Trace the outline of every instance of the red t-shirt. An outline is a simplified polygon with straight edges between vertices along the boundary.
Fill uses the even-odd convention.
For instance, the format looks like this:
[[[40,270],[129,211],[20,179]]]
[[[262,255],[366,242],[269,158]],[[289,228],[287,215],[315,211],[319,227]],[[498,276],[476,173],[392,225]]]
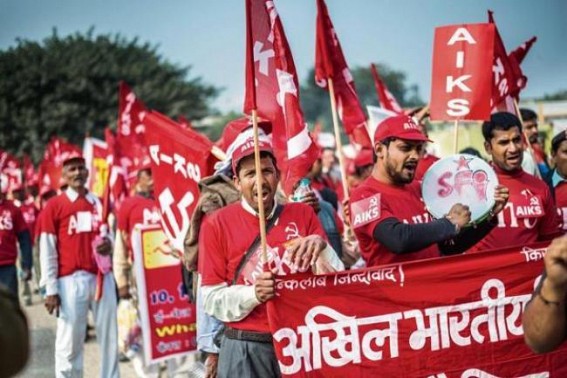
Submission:
[[[96,274],[97,266],[93,255],[92,242],[99,231],[101,224],[101,211],[100,202],[92,195],[80,196],[71,202],[69,195],[65,192],[49,200],[41,215],[41,232],[55,235],[57,239],[58,263],[58,277],[69,275],[79,270],[84,270]]]
[[[563,230],[567,232],[567,182],[563,181],[558,184],[554,189],[555,193],[555,200]]]
[[[368,266],[373,266],[432,258],[440,255],[437,244],[433,244],[427,248],[411,253],[396,255],[373,238],[374,228],[384,220],[390,218],[395,218],[404,223],[409,224],[427,223],[433,220],[425,208],[419,183],[414,181],[410,184],[402,186],[390,185],[377,181],[374,177],[370,176],[352,192],[350,201],[352,224],[361,249],[361,255]],[[353,206],[358,201],[371,197],[379,193],[378,206],[379,210],[370,222],[357,226],[356,215]]]
[[[217,285],[223,283],[231,284],[240,261],[255,238],[259,233],[259,226],[258,219],[243,208],[241,203],[237,202],[229,205],[207,216],[201,226],[199,242],[200,260],[203,260],[202,285]],[[285,251],[285,243],[296,238],[315,234],[325,238],[324,232],[317,217],[311,207],[302,203],[287,203],[284,207],[276,223],[267,235],[267,246],[269,265],[278,269],[276,274],[283,275],[291,272],[290,265],[282,258]],[[259,304],[250,314],[240,321],[229,323],[232,328],[261,332],[269,332],[268,322],[265,304]],[[262,272],[262,264],[259,250],[251,258],[237,279],[236,284],[252,285],[258,272]]]
[[[555,204],[548,186],[541,180],[521,170],[512,173],[503,171],[493,166],[498,177],[499,183],[509,188],[509,200],[502,212],[498,214],[498,226],[467,252],[471,253],[519,245],[526,245],[539,241],[550,240],[560,235],[560,222]]]
[[[160,222],[161,218],[155,199],[151,198],[147,198],[141,195],[137,194],[124,200],[118,213],[117,220],[117,228],[130,234],[135,226],[138,224],[145,225],[156,224]]]
[[[13,202],[8,200],[0,200],[0,266],[10,265],[14,265],[16,261],[18,248],[17,245],[17,235],[28,228],[25,222],[22,214],[19,208],[15,206]]]
[[[28,229],[30,230],[32,244],[35,240],[35,235],[36,223],[39,212],[37,208],[34,203],[27,202],[20,205],[19,207],[21,211]]]
[[[423,178],[426,172],[435,162],[439,160],[439,158],[433,155],[427,154],[423,157],[423,158],[419,160],[416,170],[414,180],[416,180],[421,181]]]

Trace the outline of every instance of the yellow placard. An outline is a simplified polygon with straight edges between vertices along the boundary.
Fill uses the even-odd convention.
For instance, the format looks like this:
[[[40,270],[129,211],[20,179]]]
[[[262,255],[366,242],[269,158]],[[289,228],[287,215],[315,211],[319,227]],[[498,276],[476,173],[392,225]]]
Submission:
[[[165,267],[179,265],[180,261],[178,257],[177,258],[178,252],[171,245],[162,229],[157,229],[153,230],[145,230],[142,234],[142,251],[144,258],[144,265],[146,269],[152,269]]]

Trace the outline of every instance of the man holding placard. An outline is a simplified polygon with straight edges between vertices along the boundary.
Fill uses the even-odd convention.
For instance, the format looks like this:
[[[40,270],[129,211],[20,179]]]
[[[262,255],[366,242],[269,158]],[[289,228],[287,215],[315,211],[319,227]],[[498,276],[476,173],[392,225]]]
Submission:
[[[424,206],[420,185],[414,180],[417,166],[425,144],[429,140],[410,116],[395,116],[387,119],[380,124],[374,133],[374,145],[377,161],[371,176],[352,192],[350,205],[351,223],[361,247],[361,254],[368,266],[372,266],[431,258],[440,256],[440,250],[444,253],[459,253],[469,248],[496,225],[491,216],[471,231],[465,231],[464,226],[471,222],[471,213],[468,207],[458,203],[453,205],[445,217],[433,220]],[[507,189],[497,185],[495,193],[495,205],[492,211],[494,215],[502,210],[507,199]],[[454,243],[444,243],[453,239]]]
[[[492,115],[489,121],[483,123],[482,130],[485,141],[484,143],[486,151],[492,158],[492,165],[497,175],[499,182],[509,188],[510,194],[509,200],[503,211],[498,216],[498,227],[494,228],[485,238],[472,248],[471,252],[476,252],[507,247],[514,245],[527,245],[539,241],[551,240],[561,233],[559,227],[560,223],[556,208],[550,191],[543,181],[526,173],[522,169],[523,150],[522,127],[520,120],[515,115],[505,112],[500,112]]]

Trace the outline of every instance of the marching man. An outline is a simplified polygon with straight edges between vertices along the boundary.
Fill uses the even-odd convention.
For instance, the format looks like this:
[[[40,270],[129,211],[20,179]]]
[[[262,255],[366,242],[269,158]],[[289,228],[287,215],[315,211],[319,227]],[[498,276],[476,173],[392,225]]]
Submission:
[[[281,274],[312,269],[316,274],[343,270],[343,265],[324,239],[324,232],[312,208],[302,203],[277,204],[275,198],[280,175],[270,143],[265,140],[260,140],[261,160],[261,173],[263,177],[263,187],[257,189],[253,139],[247,139],[233,152],[232,163],[235,185],[241,195],[241,201],[233,203],[209,215],[202,224],[199,243],[199,254],[203,259],[202,290],[205,311],[226,324],[218,362],[217,377],[278,377],[280,373],[268,325],[266,302],[275,296],[275,272]],[[264,270],[258,244],[253,242],[259,233],[258,210],[259,197],[263,201],[266,214],[268,267],[270,271]]]
[[[85,184],[88,174],[84,159],[79,154],[73,154],[63,162],[62,175],[68,185],[66,190],[50,200],[44,210],[40,239],[41,286],[45,286],[46,293],[45,306],[48,312],[58,317],[55,347],[55,363],[56,377],[77,377],[83,375],[83,353],[88,311],[92,311],[101,354],[100,377],[119,377],[118,362],[117,331],[117,303],[115,283],[111,272],[101,273],[95,254],[107,256],[111,253],[112,248],[110,240],[101,233],[102,206],[97,197],[87,191]],[[101,290],[103,295],[97,300],[97,295]]]

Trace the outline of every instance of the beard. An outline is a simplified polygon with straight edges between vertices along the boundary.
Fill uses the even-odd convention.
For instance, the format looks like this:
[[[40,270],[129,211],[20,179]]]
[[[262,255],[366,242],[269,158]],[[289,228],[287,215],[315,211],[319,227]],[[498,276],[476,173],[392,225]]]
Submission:
[[[388,174],[392,180],[394,184],[399,185],[403,185],[408,184],[412,182],[414,178],[415,172],[415,170],[413,174],[404,174],[403,169],[403,164],[401,170],[397,171],[393,164],[391,164],[388,160],[385,165],[386,170]]]

